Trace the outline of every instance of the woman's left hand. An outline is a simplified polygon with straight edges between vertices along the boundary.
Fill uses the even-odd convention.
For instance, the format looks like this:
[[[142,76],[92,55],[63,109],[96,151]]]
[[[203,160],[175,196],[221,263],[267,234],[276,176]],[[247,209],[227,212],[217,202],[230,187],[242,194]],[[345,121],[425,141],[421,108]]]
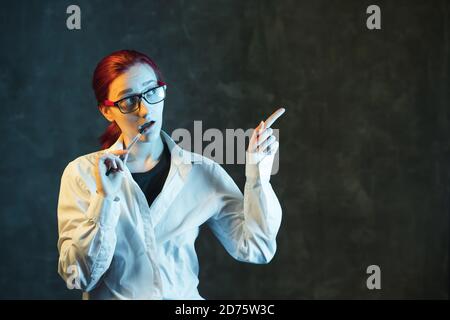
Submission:
[[[250,159],[252,164],[256,164],[260,162],[265,156],[270,155],[274,155],[279,147],[279,143],[276,138],[273,134],[273,130],[270,126],[285,112],[285,108],[280,108],[268,117],[266,121],[260,123],[254,131],[250,140],[249,145],[247,152],[251,155]]]

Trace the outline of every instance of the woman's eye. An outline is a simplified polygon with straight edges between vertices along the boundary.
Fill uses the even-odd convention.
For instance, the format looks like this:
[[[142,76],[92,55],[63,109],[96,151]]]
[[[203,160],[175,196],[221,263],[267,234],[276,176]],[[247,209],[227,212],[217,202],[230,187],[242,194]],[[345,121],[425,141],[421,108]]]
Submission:
[[[127,103],[132,104],[136,103],[138,98],[139,97],[133,96],[131,98],[130,96],[127,100]]]
[[[137,101],[137,97],[133,96],[128,98],[127,98],[123,100],[122,99],[121,106],[124,108],[129,108],[133,106],[134,106],[134,105]]]

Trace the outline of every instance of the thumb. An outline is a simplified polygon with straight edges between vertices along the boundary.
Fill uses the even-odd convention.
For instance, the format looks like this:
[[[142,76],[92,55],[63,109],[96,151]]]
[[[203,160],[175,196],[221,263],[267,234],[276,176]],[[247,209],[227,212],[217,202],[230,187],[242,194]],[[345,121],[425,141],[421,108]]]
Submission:
[[[264,121],[261,121],[258,126],[256,130],[258,136],[264,129],[265,127],[265,125]]]
[[[265,124],[264,121],[261,121],[258,126],[257,129],[261,129],[260,130],[264,129]]]
[[[256,140],[258,135],[262,129],[262,127],[264,123],[262,120],[254,130],[253,133],[251,141],[252,140]]]
[[[264,123],[262,120],[258,125],[253,132],[253,133],[250,140],[248,150],[250,152],[255,152],[256,150],[256,146],[258,138],[258,136],[260,133],[264,124]]]

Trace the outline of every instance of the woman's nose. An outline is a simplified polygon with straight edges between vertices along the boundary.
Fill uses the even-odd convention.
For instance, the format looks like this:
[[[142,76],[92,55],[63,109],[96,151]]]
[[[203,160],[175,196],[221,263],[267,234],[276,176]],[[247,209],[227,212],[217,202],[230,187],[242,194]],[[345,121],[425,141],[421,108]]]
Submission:
[[[148,113],[149,108],[144,99],[142,99],[140,103],[139,114],[140,117],[145,117]]]

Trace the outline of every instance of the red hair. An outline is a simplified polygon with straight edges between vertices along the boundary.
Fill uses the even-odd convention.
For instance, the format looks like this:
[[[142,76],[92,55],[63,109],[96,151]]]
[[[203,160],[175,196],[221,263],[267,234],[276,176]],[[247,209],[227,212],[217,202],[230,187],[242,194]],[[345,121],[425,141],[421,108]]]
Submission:
[[[93,75],[92,84],[96,99],[98,103],[98,108],[100,109],[103,103],[108,97],[110,84],[119,76],[129,69],[132,66],[139,63],[147,64],[154,70],[158,81],[162,81],[162,76],[160,70],[153,60],[144,54],[133,50],[121,50],[112,53],[102,59],[97,65]],[[109,148],[117,140],[121,133],[121,130],[114,120],[107,128],[103,134],[98,138],[102,149]]]

